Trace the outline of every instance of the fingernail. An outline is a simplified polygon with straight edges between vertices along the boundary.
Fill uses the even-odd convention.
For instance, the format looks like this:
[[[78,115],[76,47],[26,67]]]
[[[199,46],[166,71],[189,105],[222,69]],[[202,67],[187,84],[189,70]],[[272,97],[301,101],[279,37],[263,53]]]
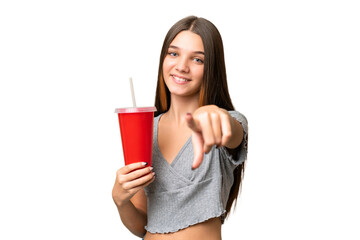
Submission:
[[[149,163],[146,162],[143,162],[142,165],[145,166]]]
[[[149,167],[150,171],[153,170],[153,167]]]

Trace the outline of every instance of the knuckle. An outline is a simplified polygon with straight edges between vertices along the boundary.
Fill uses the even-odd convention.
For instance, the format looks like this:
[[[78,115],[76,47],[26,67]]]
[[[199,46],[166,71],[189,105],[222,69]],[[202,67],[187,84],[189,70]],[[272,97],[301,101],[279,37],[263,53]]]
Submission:
[[[231,138],[233,136],[232,132],[228,132],[227,134],[224,135],[228,138]]]
[[[123,182],[122,187],[124,190],[128,190],[128,184],[124,183]]]
[[[137,190],[132,189],[128,191],[128,194],[131,196],[135,195],[136,191]]]
[[[123,185],[125,182],[124,178],[120,177],[118,179],[118,183],[121,185]]]
[[[200,114],[199,118],[202,119],[208,119],[210,117],[210,113],[206,112],[204,112]]]
[[[232,135],[231,133],[227,133],[223,135],[223,141],[226,143],[231,139]]]
[[[129,165],[125,165],[127,166],[123,166],[125,167],[123,168],[125,172],[127,172],[131,171],[131,169]]]
[[[142,169],[142,170],[137,172],[136,177],[138,178],[142,177],[150,172],[151,172],[150,168],[146,168]]]
[[[227,114],[228,114],[228,111],[226,109],[222,108],[218,108],[219,112],[221,112]]]
[[[215,138],[213,137],[210,138],[206,140],[208,141],[205,141],[205,144],[209,146],[211,146],[215,144],[216,142]]]
[[[230,120],[230,116],[231,117],[229,113],[226,111],[224,111],[220,113],[222,118],[227,119],[225,120]]]
[[[145,182],[149,180],[150,178],[151,180],[152,175],[153,174],[149,173],[145,176],[144,175],[143,181]]]
[[[137,170],[131,173],[131,177],[137,179],[135,178],[139,178],[141,176],[142,170],[141,171]]]
[[[210,116],[212,119],[217,119],[218,117],[218,113],[214,112],[212,112],[211,111]]]

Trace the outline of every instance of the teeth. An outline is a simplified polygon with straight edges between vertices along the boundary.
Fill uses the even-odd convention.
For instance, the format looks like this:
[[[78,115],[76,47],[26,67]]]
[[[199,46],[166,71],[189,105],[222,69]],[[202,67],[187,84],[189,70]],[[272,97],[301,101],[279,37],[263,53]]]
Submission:
[[[181,82],[185,82],[189,81],[189,80],[181,78],[174,76],[173,76],[177,81]]]

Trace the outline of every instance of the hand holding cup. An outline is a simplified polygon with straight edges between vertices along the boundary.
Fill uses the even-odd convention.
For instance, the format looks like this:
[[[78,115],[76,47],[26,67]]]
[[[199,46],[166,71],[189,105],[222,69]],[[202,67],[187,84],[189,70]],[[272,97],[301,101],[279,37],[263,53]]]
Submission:
[[[133,163],[125,166],[119,169],[116,174],[116,178],[114,186],[112,192],[112,196],[114,201],[117,206],[120,206],[125,204],[140,190],[147,186],[155,180],[155,174],[152,170],[152,167],[146,167],[147,164],[144,162],[136,162],[138,163]]]

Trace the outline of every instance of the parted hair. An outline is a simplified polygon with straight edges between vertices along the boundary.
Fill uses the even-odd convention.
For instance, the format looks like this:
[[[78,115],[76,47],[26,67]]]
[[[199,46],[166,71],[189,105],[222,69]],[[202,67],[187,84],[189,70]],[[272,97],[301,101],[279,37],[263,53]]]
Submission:
[[[206,19],[194,16],[190,16],[180,20],[171,27],[164,40],[160,56],[156,93],[155,100],[155,105],[157,109],[155,113],[155,117],[169,110],[171,101],[170,92],[165,83],[163,76],[163,63],[168,51],[170,44],[173,40],[180,32],[188,30],[200,36],[204,46],[205,59],[204,60],[204,71],[203,78],[200,89],[199,107],[207,105],[214,105],[227,110],[234,110],[234,108],[229,94],[227,82],[224,54],[224,50],[221,36],[215,25]],[[234,182],[230,192],[226,208],[226,212],[225,219],[228,215],[234,202],[236,203],[241,187],[241,183],[244,173],[245,161],[234,170]],[[232,155],[239,151],[239,146],[238,149],[227,149]]]

